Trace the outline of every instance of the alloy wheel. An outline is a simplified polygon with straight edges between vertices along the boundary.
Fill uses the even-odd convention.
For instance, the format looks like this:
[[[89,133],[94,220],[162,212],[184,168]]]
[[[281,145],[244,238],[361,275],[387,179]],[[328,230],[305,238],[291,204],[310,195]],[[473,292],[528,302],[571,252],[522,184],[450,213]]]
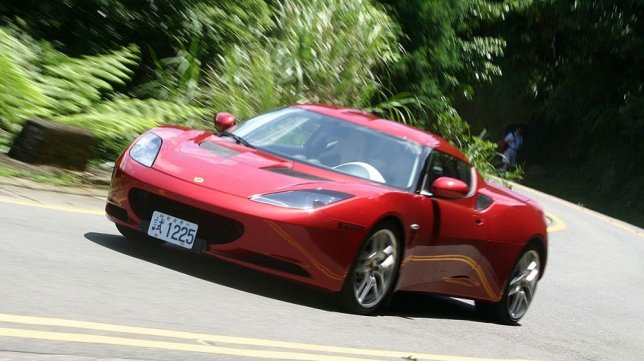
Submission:
[[[355,270],[353,288],[355,299],[360,306],[367,309],[377,306],[388,293],[394,281],[397,268],[398,256],[398,248],[397,239],[394,233],[390,230],[385,228],[377,231],[368,239],[359,257]]]
[[[533,298],[539,278],[540,270],[540,262],[538,253],[534,250],[529,250],[523,254],[516,266],[513,277],[508,286],[507,305],[508,314],[514,320],[520,319],[526,313]]]

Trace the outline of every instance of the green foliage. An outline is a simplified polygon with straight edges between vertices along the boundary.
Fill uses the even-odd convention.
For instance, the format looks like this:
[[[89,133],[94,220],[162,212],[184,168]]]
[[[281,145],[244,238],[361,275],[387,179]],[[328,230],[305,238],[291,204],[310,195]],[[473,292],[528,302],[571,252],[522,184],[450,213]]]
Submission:
[[[166,123],[180,123],[190,126],[201,125],[197,122],[210,113],[203,108],[167,101],[151,99],[144,100],[125,98],[102,102],[83,113],[59,116],[52,119],[59,122],[82,127],[92,130],[96,134],[99,141],[98,148],[98,156],[104,159],[114,159],[134,138],[148,129]]]
[[[15,22],[19,21],[29,33],[37,38],[57,43],[65,53],[73,55],[102,53],[106,49],[116,49],[133,43],[145,48],[152,48],[161,59],[173,55],[178,49],[174,48],[174,44],[188,44],[196,38],[205,43],[207,54],[211,56],[225,50],[230,45],[245,39],[251,39],[269,29],[271,24],[270,9],[264,0],[248,0],[244,1],[228,0],[165,0],[143,1],[103,0],[20,0],[0,3],[0,23]],[[146,66],[148,59],[143,59]]]
[[[72,114],[84,111],[100,101],[103,94],[114,90],[113,85],[123,86],[131,77],[133,73],[132,68],[137,66],[139,49],[133,45],[126,48],[99,55],[87,56],[80,58],[72,58],[51,49],[47,51],[47,63],[43,64],[42,74],[39,78],[42,92],[50,99],[50,106],[56,114]]]
[[[57,186],[74,186],[81,183],[81,178],[74,174],[62,169],[44,168],[40,169],[36,167],[32,169],[24,169],[24,167],[13,167],[10,165],[6,165],[0,164],[0,177],[18,177],[31,180],[37,182],[51,184]]]
[[[427,0],[392,1],[380,0],[384,3],[388,3],[392,13],[396,14],[406,38],[403,45],[407,52],[392,72],[390,88],[394,92],[410,92],[419,97],[430,115],[435,116],[448,111],[455,96],[471,96],[474,83],[488,81],[501,74],[500,68],[493,62],[499,57],[503,55],[504,41],[498,37],[482,36],[475,32],[481,25],[498,20],[510,5],[490,1],[480,0],[475,1],[465,0],[449,1]],[[430,126],[425,122],[424,127]]]
[[[358,106],[366,104],[381,85],[374,71],[378,67],[389,65],[400,57],[397,43],[398,27],[382,10],[365,0],[334,1],[312,0],[288,0],[276,4],[275,28],[269,37],[259,39],[257,43],[234,47],[221,58],[218,69],[208,73],[209,88],[206,92],[209,101],[215,109],[232,111],[243,117],[266,110],[276,105],[305,101]]]
[[[167,122],[179,122],[194,125],[206,114],[206,110],[200,107],[153,99],[144,100],[132,99],[114,93],[114,86],[123,86],[131,77],[138,60],[138,47],[132,46],[103,54],[73,58],[54,50],[47,44],[39,44],[23,34],[0,28],[0,65],[0,90],[0,125],[15,134],[19,129],[8,124],[20,125],[25,118],[43,117],[92,130],[99,138],[99,157],[115,158],[125,145],[146,129]]]
[[[398,122],[410,125],[416,125],[420,123],[418,119],[427,117],[421,100],[409,93],[401,93],[382,101],[377,104],[364,108],[363,109],[364,111],[372,113],[387,119],[394,120]]]
[[[202,70],[202,63],[200,57],[202,49],[201,44],[196,38],[191,43],[188,49],[181,49],[175,56],[163,59],[158,59],[153,49],[149,50],[156,68],[156,79],[152,80],[141,85],[134,89],[134,95],[145,97],[150,97],[167,100],[171,100],[185,103],[194,101],[197,93]]]
[[[12,124],[19,124],[23,118],[48,113],[46,108],[49,98],[40,91],[39,85],[35,78],[35,73],[29,61],[35,58],[35,54],[29,47],[22,44],[9,30],[0,28],[0,128],[15,130]]]
[[[0,177],[14,177],[19,175],[19,173],[17,170],[3,166],[0,166]]]
[[[225,56],[220,58],[221,62],[217,71],[212,71],[208,73],[204,96],[209,104],[217,111],[228,111],[243,119],[283,104],[288,102],[285,89],[280,86],[279,82],[278,65],[271,61],[270,50],[257,47],[250,50],[235,45]]]
[[[533,161],[587,167],[581,181],[593,184],[594,190],[613,195],[618,188],[624,204],[641,203],[641,139],[644,139],[644,3],[641,0],[42,0],[0,1],[0,149],[5,149],[25,118],[44,117],[91,128],[101,136],[102,155],[111,157],[136,133],[164,121],[198,124],[208,111],[228,110],[243,118],[279,105],[307,101],[359,107],[385,117],[427,129],[434,129],[468,154],[482,173],[494,174],[498,156],[485,134],[471,135],[469,125],[453,109],[456,100],[470,99],[481,84],[503,80],[504,92],[489,91],[487,119],[477,120],[477,127],[496,130],[502,126],[493,122],[531,121],[522,155],[529,155],[528,148],[535,147]],[[133,94],[147,100],[136,100],[119,93]],[[486,113],[472,112],[471,117],[486,118]]]
[[[286,75],[285,82],[292,88],[293,96],[299,94],[310,101],[321,101],[353,106],[363,103],[371,97],[379,85],[378,81],[372,71],[378,66],[392,63],[399,59],[399,53],[397,40],[398,32],[396,24],[381,10],[366,0],[304,0],[300,1],[284,1],[278,11],[276,37],[279,41],[275,45],[276,55],[280,56]]]
[[[575,167],[595,189],[598,194],[621,194],[624,205],[639,194],[634,189],[641,190],[641,165],[644,161],[641,145],[644,138],[644,39],[642,21],[644,2],[614,0],[588,1],[543,0],[533,2],[528,6],[513,13],[501,30],[508,41],[509,47],[506,69],[513,69],[512,78],[523,80],[526,97],[535,107],[531,128],[539,131],[542,147],[533,160],[550,167],[558,165]]]
[[[530,87],[534,96],[544,104],[543,110],[547,119],[560,123],[577,122],[584,125],[583,131],[594,132],[594,128],[613,123],[620,123],[631,131],[640,131],[644,129],[644,97],[642,83],[644,76],[644,39],[642,31],[641,16],[644,6],[641,1],[608,0],[600,2],[576,2],[549,0],[535,3],[517,15],[517,20],[507,32],[521,53],[511,58],[515,63],[529,61],[524,68],[530,69]]]
[[[518,167],[513,170],[505,172],[500,172],[497,167],[501,159],[501,155],[497,151],[497,146],[495,143],[485,139],[485,131],[477,136],[471,134],[470,128],[469,124],[462,119],[455,110],[451,109],[438,116],[432,130],[444,138],[453,145],[463,151],[472,164],[476,167],[480,174],[487,178],[496,177],[506,180],[521,180],[523,173],[522,167]]]
[[[471,20],[475,19],[479,19],[484,22],[489,21],[494,22],[500,20],[498,19],[505,20],[508,15],[512,13],[523,11],[528,8],[533,4],[533,0],[505,0],[498,2],[492,2],[488,0],[472,0],[468,10],[472,15]]]
[[[12,144],[13,138],[13,134],[5,130],[3,130],[0,126],[0,153],[6,153],[9,151]]]
[[[263,37],[266,33],[270,32],[274,25],[271,16],[271,11],[266,2],[259,0],[251,1],[196,1],[181,14],[182,20],[182,29],[181,33],[185,34],[179,40],[185,43],[198,39],[207,47],[204,51],[212,54],[226,50],[233,44],[244,44],[255,39]]]
[[[122,85],[129,80],[133,72],[131,68],[137,65],[138,49],[133,46],[101,55],[72,58],[54,50],[47,44],[38,43],[24,34],[12,30],[0,28],[0,65],[0,71],[4,76],[0,77],[0,113],[5,128],[9,128],[8,123],[21,124],[24,118],[47,117],[81,112],[100,101],[103,93],[114,89],[112,84]]]
[[[198,103],[203,70],[214,66],[221,53],[228,51],[235,52],[234,48],[240,46],[245,49],[249,43],[253,44],[273,28],[270,9],[263,0],[241,2],[233,1],[220,1],[216,3],[209,1],[192,1],[176,15],[180,18],[180,26],[173,34],[170,44],[177,53],[159,60],[158,54],[167,54],[167,44],[160,48],[148,46],[151,62],[153,66],[155,79],[146,82],[134,88],[134,94],[143,97],[150,97],[187,103]]]

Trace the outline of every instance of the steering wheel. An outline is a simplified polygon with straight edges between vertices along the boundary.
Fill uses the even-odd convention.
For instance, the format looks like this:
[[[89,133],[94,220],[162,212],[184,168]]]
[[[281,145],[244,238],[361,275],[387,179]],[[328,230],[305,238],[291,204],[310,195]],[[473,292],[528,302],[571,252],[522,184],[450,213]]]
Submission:
[[[333,167],[333,169],[362,178],[368,179],[376,182],[385,183],[385,180],[381,173],[374,167],[368,163],[360,162],[348,162]]]

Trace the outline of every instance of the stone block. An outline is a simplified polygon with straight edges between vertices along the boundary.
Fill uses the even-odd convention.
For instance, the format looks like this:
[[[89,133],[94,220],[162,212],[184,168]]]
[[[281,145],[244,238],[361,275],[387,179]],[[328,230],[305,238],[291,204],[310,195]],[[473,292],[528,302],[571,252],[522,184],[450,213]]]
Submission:
[[[41,164],[52,165],[67,169],[84,170],[90,157],[95,140],[95,135],[89,130],[41,119],[28,120],[10,149],[9,156],[17,160],[32,164]]]

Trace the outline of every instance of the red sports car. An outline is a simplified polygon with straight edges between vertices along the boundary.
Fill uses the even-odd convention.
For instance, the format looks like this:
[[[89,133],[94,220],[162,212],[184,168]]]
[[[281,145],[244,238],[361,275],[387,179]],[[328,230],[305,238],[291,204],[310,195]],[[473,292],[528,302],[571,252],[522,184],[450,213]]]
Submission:
[[[477,307],[504,323],[516,323],[527,311],[547,261],[547,234],[543,210],[530,199],[485,182],[459,151],[436,135],[355,110],[312,104],[288,106],[260,115],[236,127],[234,115],[219,112],[214,123],[219,133],[174,126],[155,127],[142,135],[118,158],[105,211],[126,238],[160,240],[328,291],[336,292],[349,311],[364,314],[375,312],[396,291],[426,292],[476,300]]]

